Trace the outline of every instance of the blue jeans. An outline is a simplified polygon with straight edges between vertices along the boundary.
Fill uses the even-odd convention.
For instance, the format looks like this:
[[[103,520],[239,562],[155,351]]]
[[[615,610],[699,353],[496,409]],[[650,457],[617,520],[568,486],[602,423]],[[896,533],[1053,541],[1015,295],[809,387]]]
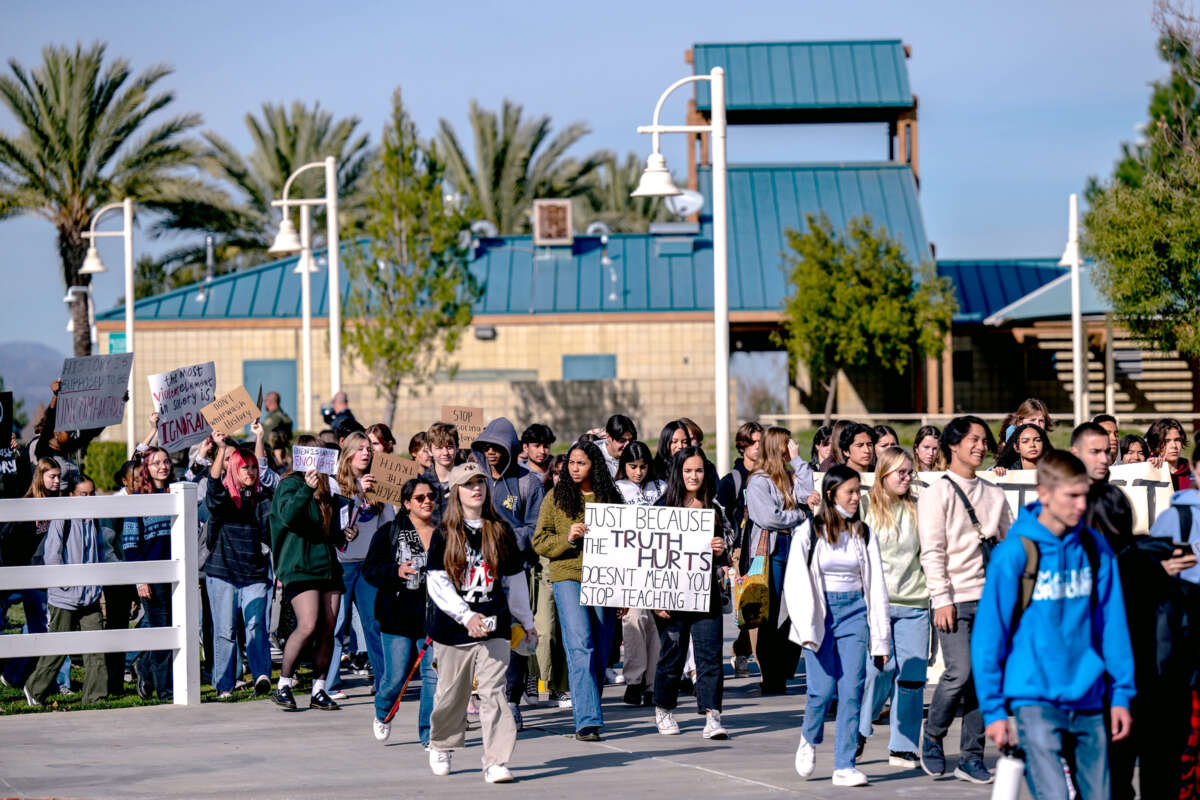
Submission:
[[[569,683],[576,731],[603,726],[601,695],[605,680],[605,671],[616,622],[615,610],[611,608],[586,606],[580,606],[580,581],[564,580],[552,584],[555,603],[557,607],[567,661]]]
[[[24,633],[48,633],[47,592],[38,588],[19,591],[27,623],[23,627]],[[13,686],[23,686],[39,660],[35,658],[20,658],[8,659],[1,662],[4,678]]]
[[[340,686],[339,668],[342,651],[341,639],[348,625],[350,602],[354,603],[362,620],[366,649],[374,675],[374,688],[378,690],[384,667],[383,645],[379,626],[374,611],[377,589],[362,578],[362,562],[342,562],[343,582],[345,591],[335,626],[333,649],[327,677],[327,690],[331,692]]]
[[[382,645],[384,667],[379,690],[374,699],[376,719],[385,719],[396,700],[414,662],[425,642],[424,638],[416,639],[404,636],[382,633]],[[437,686],[437,676],[433,667],[434,650],[431,642],[423,657],[420,669],[421,677],[421,693],[418,714],[418,735],[422,745],[428,745],[430,738],[430,718]]]
[[[865,737],[873,735],[872,722],[882,709],[888,697],[892,695],[892,709],[890,719],[889,750],[895,752],[917,753],[919,749],[917,742],[924,713],[924,692],[927,671],[929,639],[929,609],[891,605],[891,629],[892,655],[882,672],[876,669],[869,655],[866,660],[866,681],[858,731]]]
[[[244,627],[246,659],[249,663],[252,679],[271,675],[270,651],[267,630],[266,604],[269,588],[266,583],[255,583],[244,586],[239,586],[217,577],[205,576],[214,627],[213,687],[219,692],[232,691],[241,668],[237,636],[237,622],[240,613]]]
[[[865,664],[868,647],[867,612],[862,592],[825,592],[827,608],[824,633],[820,649],[816,652],[804,649],[807,681],[807,698],[802,728],[803,739],[815,746],[823,742],[823,728],[827,709],[836,689],[838,700],[836,719],[834,758],[835,769],[854,768],[860,710],[865,678]]]
[[[1017,723],[1019,742],[1026,755],[1026,782],[1035,800],[1068,797],[1068,791],[1063,766],[1064,762],[1069,766],[1079,792],[1080,800],[1104,800],[1110,797],[1110,781],[1108,762],[1106,713],[1102,710],[1078,711],[1044,705],[1018,706],[1014,711]]]

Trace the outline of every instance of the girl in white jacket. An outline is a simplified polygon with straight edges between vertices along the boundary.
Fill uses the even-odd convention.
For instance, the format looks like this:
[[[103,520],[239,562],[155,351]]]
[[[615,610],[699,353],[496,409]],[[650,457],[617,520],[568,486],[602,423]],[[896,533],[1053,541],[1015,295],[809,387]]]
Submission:
[[[801,737],[794,762],[798,773],[807,779],[815,766],[815,746],[822,742],[825,715],[836,688],[837,702],[833,782],[837,786],[860,786],[868,784],[866,776],[855,768],[857,736],[867,653],[874,657],[876,667],[882,669],[890,654],[890,612],[879,547],[859,517],[860,483],[858,472],[844,465],[836,465],[826,473],[820,490],[821,506],[816,517],[796,528],[785,577],[780,622],[790,621],[790,639],[804,647],[808,693]]]

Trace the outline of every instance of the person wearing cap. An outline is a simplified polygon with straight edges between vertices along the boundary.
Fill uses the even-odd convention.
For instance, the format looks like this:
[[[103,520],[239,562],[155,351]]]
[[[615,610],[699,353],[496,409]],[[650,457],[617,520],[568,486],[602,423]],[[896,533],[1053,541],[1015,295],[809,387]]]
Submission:
[[[496,512],[490,500],[487,479],[477,462],[469,461],[455,467],[448,476],[449,496],[445,513],[430,541],[427,566],[427,585],[430,601],[427,633],[433,641],[437,671],[437,687],[431,719],[429,760],[434,776],[449,775],[452,749],[464,746],[467,715],[473,680],[478,683],[484,778],[489,784],[513,781],[507,766],[515,745],[516,725],[506,701],[506,675],[514,620],[524,628],[532,646],[537,639],[524,572],[524,562],[512,529]]]

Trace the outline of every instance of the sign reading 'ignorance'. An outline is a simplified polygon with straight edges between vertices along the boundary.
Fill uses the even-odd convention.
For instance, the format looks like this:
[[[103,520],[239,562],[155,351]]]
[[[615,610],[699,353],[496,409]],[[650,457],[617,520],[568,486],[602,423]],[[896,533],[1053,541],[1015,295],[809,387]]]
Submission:
[[[715,528],[715,511],[708,509],[688,509],[668,507],[588,503],[584,514],[588,529],[583,542],[581,605],[684,611],[708,611],[710,607],[713,557],[711,546]]]

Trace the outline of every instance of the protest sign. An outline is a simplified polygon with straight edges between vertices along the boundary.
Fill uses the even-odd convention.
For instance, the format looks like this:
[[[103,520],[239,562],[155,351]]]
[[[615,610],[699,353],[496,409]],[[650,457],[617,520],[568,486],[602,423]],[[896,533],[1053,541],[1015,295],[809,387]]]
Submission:
[[[212,432],[202,413],[202,409],[215,399],[216,380],[214,362],[208,362],[148,376],[154,410],[159,414],[158,433],[158,444],[169,452],[176,452],[202,441]]]
[[[376,479],[374,490],[366,494],[367,500],[394,505],[401,505],[401,493],[404,483],[420,474],[421,469],[415,460],[397,455],[378,452],[373,454],[372,463],[370,472]]]
[[[66,359],[63,364],[61,383],[56,406],[55,431],[65,431],[99,428],[120,423],[124,414],[125,402],[124,397],[128,384],[133,355],[125,353],[112,355],[100,355]]]
[[[6,447],[0,447],[0,476],[7,475],[16,475],[19,470],[17,459],[21,457],[20,449],[13,449]]]
[[[580,605],[706,612],[710,609],[713,556],[711,544],[715,528],[715,511],[711,509],[689,509],[670,507],[588,503],[584,512],[588,530],[582,542],[583,556]]]
[[[201,409],[201,413],[213,430],[231,435],[238,432],[246,425],[259,418],[261,413],[252,401],[244,386],[240,386],[232,391],[218,398],[213,402]]]
[[[442,406],[440,418],[442,422],[453,424],[458,428],[459,448],[469,448],[471,444],[482,432],[484,425],[482,408],[461,406]]]
[[[0,448],[8,448],[13,437],[13,428],[14,400],[12,392],[0,392]]]
[[[1147,534],[1157,516],[1169,506],[1173,491],[1171,479],[1165,467],[1154,468],[1149,462],[1111,466],[1109,472],[1109,482],[1121,489],[1130,501],[1134,516],[1133,534]],[[998,486],[1003,490],[1015,517],[1022,507],[1036,501],[1036,470],[1008,470],[1002,477],[989,470],[979,470],[976,476]],[[944,472],[920,472],[913,480],[913,492],[918,496],[923,489],[942,479]],[[868,472],[860,475],[864,495],[874,483],[874,473]],[[820,489],[823,473],[816,473],[814,480],[816,488]]]
[[[299,472],[306,472],[312,468],[323,474],[332,475],[336,474],[339,452],[333,449],[324,447],[296,446],[293,449],[293,469]]]

